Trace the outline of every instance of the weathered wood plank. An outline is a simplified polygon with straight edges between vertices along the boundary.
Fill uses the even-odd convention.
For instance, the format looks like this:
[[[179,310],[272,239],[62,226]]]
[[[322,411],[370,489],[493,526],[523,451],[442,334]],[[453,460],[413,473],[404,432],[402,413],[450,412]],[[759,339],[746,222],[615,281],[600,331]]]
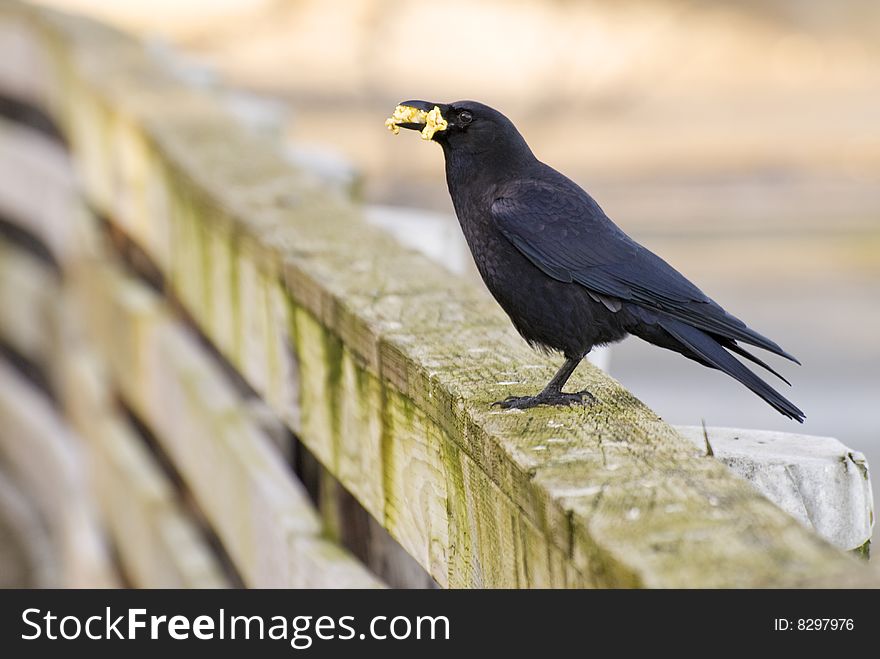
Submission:
[[[316,502],[318,510],[323,520],[325,532],[329,537],[349,548],[371,570],[392,588],[434,589],[438,586],[428,573],[411,556],[363,507],[346,488],[311,456],[300,452],[297,461],[297,470]]]
[[[97,523],[96,513],[89,495],[86,461],[78,443],[55,413],[47,399],[0,359],[0,457],[12,472],[42,513],[59,568],[57,577],[62,581],[50,585],[72,587],[105,587],[113,584],[115,579]]]
[[[861,567],[806,530],[712,459],[705,457],[610,378],[584,364],[571,386],[590,388],[600,401],[589,408],[499,413],[488,404],[508,393],[535,391],[549,378],[555,364],[528,351],[484,292],[395,244],[388,236],[365,225],[356,206],[326,193],[304,173],[289,166],[271,144],[236,125],[204,94],[176,82],[129,41],[104,28],[41,10],[28,13],[46,50],[55,53],[52,104],[83,171],[88,198],[151,255],[192,317],[323,463],[443,586],[772,586],[801,584],[812,576],[830,579]],[[114,147],[119,125],[140,134],[123,160]],[[155,192],[126,203],[125,180],[146,180]]]
[[[38,508],[15,478],[0,463],[0,566],[0,588],[46,588],[57,587],[63,583],[51,538]]]
[[[272,455],[268,472],[254,479],[255,503],[235,499],[238,492],[228,491],[228,497],[210,504],[232,547],[244,553],[251,585],[323,586],[334,585],[377,585],[376,581],[345,556],[345,552],[321,539],[318,520],[291,477]],[[51,254],[75,268],[70,251],[82,257],[96,248],[96,237],[77,197],[64,151],[40,134],[9,122],[0,121],[0,172],[6,179],[0,190],[0,206],[7,218],[51,247]],[[158,519],[154,524],[160,544],[141,542],[143,534],[123,527],[139,516],[133,514],[145,497],[119,501],[112,488],[125,483],[112,472],[113,463],[122,460],[129,471],[148,458],[139,449],[129,446],[135,438],[119,419],[95,424],[100,415],[80,415],[86,429],[104,440],[95,459],[111,470],[99,480],[104,500],[115,502],[108,515],[116,536],[122,540],[122,555],[141,585],[195,584],[199,578],[181,573],[171,561],[165,574],[159,570],[170,532],[186,536],[185,520]],[[0,335],[24,355],[41,361],[53,352],[55,321],[42,317],[60,302],[60,282],[38,260],[0,240],[0,300],[7,312],[0,315]],[[234,406],[237,417],[246,418],[243,406],[231,403],[231,392],[219,385],[220,375],[202,359],[193,364],[189,345],[181,345],[180,333],[171,335],[169,357],[183,367],[195,368],[196,378],[210,372],[196,393],[203,408],[210,405],[218,423],[227,425],[223,410]],[[148,192],[138,174],[138,133],[122,124],[115,127],[125,183],[120,189],[120,204],[137,204],[138,191]],[[148,500],[155,499],[158,492],[165,508],[172,505],[167,484],[155,485],[163,479],[146,466],[135,473]],[[173,415],[169,409],[159,425],[166,436],[183,437],[192,427],[172,428]],[[216,490],[216,476],[207,467],[199,470],[201,491]],[[90,306],[94,318],[112,323],[120,318],[109,307]],[[264,468],[260,463],[237,465],[233,454],[224,466],[230,472]],[[162,402],[184,400],[167,391],[159,388]],[[300,554],[297,560],[271,554],[280,552]],[[244,437],[245,442],[257,440],[256,455],[264,438]],[[198,455],[187,455],[190,465],[199,461]],[[280,514],[278,509],[292,502],[296,505]],[[213,428],[199,428],[202,438]],[[253,433],[252,423],[244,428],[244,434]],[[250,533],[242,534],[242,526],[250,525]],[[241,510],[241,515],[228,515],[229,510]],[[243,431],[232,423],[232,433]],[[116,339],[111,325],[108,336]],[[183,378],[194,374],[181,371]]]
[[[46,104],[50,95],[49,88],[53,83],[52,76],[48,68],[49,53],[45,50],[44,45],[33,39],[33,30],[22,20],[26,18],[18,13],[19,7],[11,7],[7,8],[17,12],[17,20],[0,21],[0,86],[10,96],[38,106]]]
[[[108,266],[95,262],[79,271],[76,278],[79,297],[89,309],[88,319],[95,345],[100,346],[115,383],[125,400],[151,429],[179,471],[247,584],[256,587],[379,587],[378,580],[340,548],[322,537],[322,526],[303,489],[283,461],[272,441],[262,433],[247,407],[206,352],[189,332],[171,319],[160,298],[135,281],[127,279]]]
[[[92,487],[127,577],[137,587],[168,588],[194,587],[207,588],[228,587],[229,583],[215,555],[181,506],[174,488],[134,430],[114,411],[107,386],[98,364],[84,345],[80,349],[66,354],[59,365],[60,388],[67,413],[78,433],[86,442]]]
[[[82,202],[75,181],[71,162],[61,146],[35,130],[0,118],[0,181],[0,219],[13,223],[41,242],[57,262],[62,263],[69,258],[71,250],[83,240],[77,233],[78,223],[73,221]]]
[[[41,363],[52,353],[57,329],[55,310],[60,294],[60,286],[57,275],[31,254],[17,248],[0,236],[0,335],[0,340],[14,349],[33,363]]]

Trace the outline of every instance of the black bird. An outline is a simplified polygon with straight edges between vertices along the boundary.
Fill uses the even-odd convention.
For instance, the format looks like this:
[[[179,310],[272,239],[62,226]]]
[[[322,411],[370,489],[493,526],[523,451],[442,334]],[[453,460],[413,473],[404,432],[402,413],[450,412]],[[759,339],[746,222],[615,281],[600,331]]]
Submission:
[[[447,104],[408,100],[400,104],[427,112],[437,107],[448,125],[429,136],[441,145],[445,158],[447,184],[457,216],[483,281],[525,340],[534,347],[561,352],[567,360],[545,388],[533,397],[510,397],[494,404],[508,409],[582,402],[593,398],[588,392],[566,393],[561,390],[581,360],[596,346],[620,341],[630,334],[732,376],[788,418],[803,422],[805,414],[729,353],[736,353],[788,382],[767,364],[745,350],[740,343],[756,346],[800,364],[794,357],[723,309],[665,261],[630,238],[609,219],[594,199],[574,182],[536,158],[512,122],[496,110],[471,100]],[[400,128],[423,129],[425,123],[399,123]]]

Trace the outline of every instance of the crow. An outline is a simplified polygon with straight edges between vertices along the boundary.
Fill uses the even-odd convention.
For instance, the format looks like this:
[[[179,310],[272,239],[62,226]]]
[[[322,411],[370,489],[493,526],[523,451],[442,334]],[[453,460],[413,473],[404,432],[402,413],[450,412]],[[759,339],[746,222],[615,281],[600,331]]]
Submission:
[[[458,219],[482,280],[523,338],[534,348],[562,352],[566,361],[545,388],[535,396],[509,397],[494,404],[503,408],[527,409],[538,405],[588,404],[594,397],[587,391],[568,393],[561,391],[576,367],[594,346],[615,343],[631,334],[733,377],[785,416],[803,423],[805,414],[730,353],[735,353],[787,381],[763,361],[744,349],[740,344],[758,347],[799,364],[797,359],[723,309],[665,261],[632,239],[609,219],[595,200],[576,183],[537,159],[513,123],[495,109],[471,100],[446,104],[413,100],[403,102],[386,125],[397,133],[397,127],[421,130],[423,138],[438,142],[444,153],[447,185]]]

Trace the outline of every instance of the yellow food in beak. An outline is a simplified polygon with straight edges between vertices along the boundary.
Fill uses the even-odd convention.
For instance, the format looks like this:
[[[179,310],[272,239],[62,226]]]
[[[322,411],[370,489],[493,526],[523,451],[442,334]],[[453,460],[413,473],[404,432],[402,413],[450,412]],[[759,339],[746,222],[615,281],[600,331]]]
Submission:
[[[399,105],[395,109],[393,115],[385,121],[386,128],[396,135],[400,130],[397,124],[408,123],[413,123],[426,124],[420,133],[423,140],[430,140],[436,132],[446,130],[448,126],[448,122],[444,119],[438,106],[435,106],[432,110],[428,112],[407,106]]]

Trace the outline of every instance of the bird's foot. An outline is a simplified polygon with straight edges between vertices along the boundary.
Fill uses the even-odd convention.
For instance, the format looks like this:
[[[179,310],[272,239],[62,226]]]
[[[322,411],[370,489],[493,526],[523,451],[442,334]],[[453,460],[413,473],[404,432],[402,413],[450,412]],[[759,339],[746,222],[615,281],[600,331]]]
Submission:
[[[500,407],[503,409],[526,409],[538,406],[562,406],[581,405],[585,406],[596,401],[595,397],[587,390],[583,390],[575,393],[555,392],[548,393],[542,392],[534,396],[528,396],[518,397],[512,396],[500,401],[493,403],[492,407]]]

